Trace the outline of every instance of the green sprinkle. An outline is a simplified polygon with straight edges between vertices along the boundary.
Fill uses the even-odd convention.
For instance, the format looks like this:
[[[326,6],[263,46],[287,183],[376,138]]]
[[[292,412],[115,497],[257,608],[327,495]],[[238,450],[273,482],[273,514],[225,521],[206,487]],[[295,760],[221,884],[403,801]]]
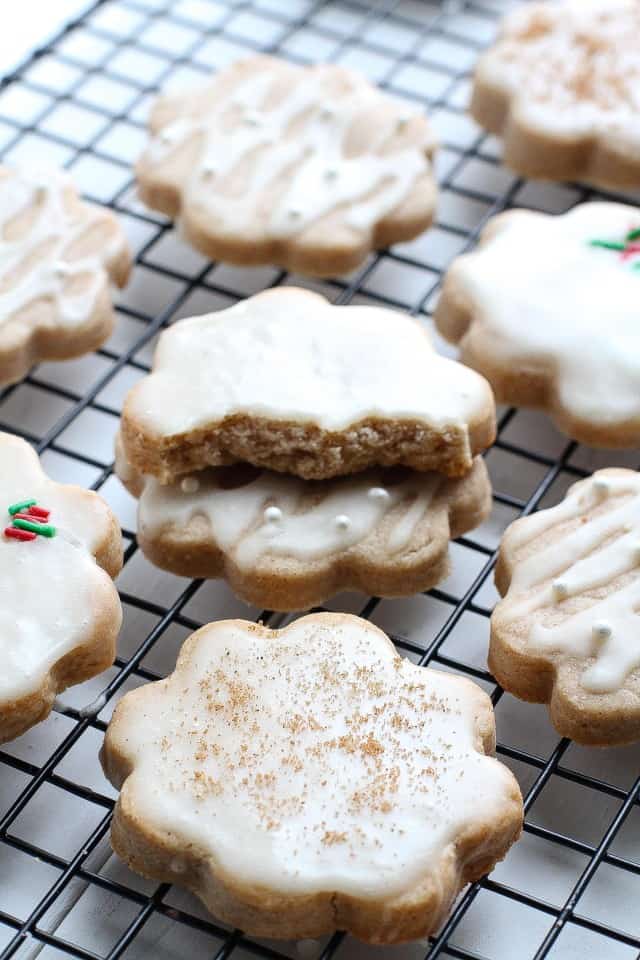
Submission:
[[[24,510],[36,505],[37,501],[34,499],[29,499],[13,504],[8,507],[8,513],[12,516]]]
[[[633,262],[632,269],[633,269],[637,271],[640,271],[640,260]]]
[[[624,251],[626,248],[626,244],[612,241],[599,240],[590,240],[589,242],[590,246],[612,250],[620,251]]]
[[[626,241],[631,242],[640,239],[640,228],[636,228],[628,233],[626,237]]]
[[[17,519],[12,522],[14,527],[32,532],[50,538],[56,536],[56,529],[53,525],[37,523],[21,519]]]

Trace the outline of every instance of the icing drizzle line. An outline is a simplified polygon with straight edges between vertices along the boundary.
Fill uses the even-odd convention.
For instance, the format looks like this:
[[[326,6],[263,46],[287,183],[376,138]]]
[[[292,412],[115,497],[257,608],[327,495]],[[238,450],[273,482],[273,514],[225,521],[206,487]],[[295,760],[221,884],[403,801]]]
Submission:
[[[413,476],[387,487],[377,486],[371,474],[315,484],[292,477],[264,471],[246,484],[229,489],[220,488],[206,473],[183,479],[180,484],[161,485],[153,478],[147,478],[139,503],[138,523],[141,530],[153,534],[158,532],[169,522],[183,528],[198,515],[206,517],[219,547],[232,555],[237,565],[242,568],[254,566],[264,554],[294,557],[301,560],[321,559],[349,548],[369,536],[387,513],[406,500],[407,508],[392,525],[387,535],[386,547],[392,555],[401,552],[409,543],[415,528],[437,492],[441,480],[437,475]],[[318,493],[317,499],[309,501],[309,493],[315,487]]]
[[[515,594],[510,619],[530,615],[537,611],[551,612],[551,625],[546,625],[540,618],[534,622],[529,635],[531,645],[546,651],[594,659],[581,676],[582,686],[593,694],[618,691],[632,671],[640,666],[640,637],[638,613],[640,606],[640,475],[627,470],[628,476],[600,471],[590,480],[576,485],[559,505],[528,518],[512,541],[512,549],[518,549],[560,524],[574,521],[592,511],[596,514],[543,549],[516,564],[508,594]],[[616,591],[603,596],[603,589],[622,576],[623,581]],[[570,606],[564,616],[563,605]],[[556,613],[563,617],[558,623]]]

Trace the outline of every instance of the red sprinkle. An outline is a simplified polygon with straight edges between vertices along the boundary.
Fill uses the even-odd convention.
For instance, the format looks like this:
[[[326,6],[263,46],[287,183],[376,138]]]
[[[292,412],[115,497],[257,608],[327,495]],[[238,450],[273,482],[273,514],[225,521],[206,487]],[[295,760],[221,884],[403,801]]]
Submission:
[[[37,506],[32,506],[26,511],[26,515],[32,518],[37,518],[46,521],[48,520],[50,515],[50,511],[41,507]]]
[[[29,513],[23,513],[21,512],[14,515],[12,519],[15,520],[19,519],[28,521],[36,523],[45,523],[45,520],[37,516],[33,515]]]
[[[32,532],[13,527],[6,527],[4,530],[5,537],[12,538],[21,541],[30,541],[36,539],[36,534]]]
[[[626,248],[622,251],[620,255],[623,260],[626,260],[633,256],[640,255],[640,242],[632,242],[627,244]]]

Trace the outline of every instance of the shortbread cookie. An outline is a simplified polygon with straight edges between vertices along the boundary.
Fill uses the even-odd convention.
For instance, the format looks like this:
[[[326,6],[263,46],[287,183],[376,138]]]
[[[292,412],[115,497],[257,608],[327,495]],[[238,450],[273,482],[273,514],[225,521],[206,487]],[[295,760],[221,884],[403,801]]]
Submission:
[[[605,469],[573,485],[560,505],[514,522],[504,535],[496,571],[496,583],[504,599],[496,606],[491,623],[490,667],[500,684],[522,699],[548,703],[552,721],[560,733],[584,744],[620,744],[640,739],[640,637],[638,613],[640,606],[640,474],[626,469]]]
[[[168,486],[136,474],[127,463],[119,443],[116,447],[116,471],[133,495],[139,496],[137,531],[138,544],[154,564],[184,577],[225,578],[239,597],[261,608],[288,611],[317,606],[339,590],[352,589],[379,596],[408,596],[433,586],[449,573],[448,542],[483,522],[491,508],[491,489],[484,461],[477,457],[469,474],[455,481],[435,473],[417,473],[402,468],[368,471],[355,476],[324,481],[307,481],[245,465],[210,468]]]
[[[124,234],[115,217],[108,211],[81,201],[66,174],[55,171],[38,172],[12,171],[0,166],[0,384],[12,383],[23,377],[34,363],[45,360],[60,360],[80,356],[100,346],[112,332],[114,316],[109,290],[109,280],[123,287],[129,275],[130,257]]]
[[[483,374],[490,381],[499,402],[547,409],[559,428],[578,441],[605,447],[638,446],[640,437],[640,209],[622,204],[593,202],[580,205],[560,217],[519,210],[500,214],[488,224],[477,250],[456,259],[446,275],[435,318],[440,333],[460,346],[462,360]]]
[[[487,130],[504,138],[504,163],[526,177],[565,180],[580,179],[615,188],[640,188],[640,45],[640,3],[636,0],[562,0],[558,2],[527,3],[506,17],[497,43],[480,59],[476,69],[471,106],[472,116]]]
[[[320,295],[294,288],[277,288],[260,294],[223,311],[180,321],[163,332],[157,345],[152,373],[133,387],[124,403],[121,429],[126,456],[137,470],[166,482],[196,470],[241,461],[311,479],[324,479],[374,466],[400,465],[459,476],[470,469],[473,457],[494,441],[495,411],[492,392],[484,379],[463,366],[436,354],[425,330],[416,320],[389,310],[363,306],[333,307]]]
[[[0,433],[0,492],[5,530],[0,536],[0,744],[17,736],[49,715],[56,694],[105,670],[113,663],[121,618],[120,600],[111,578],[116,576],[122,565],[122,547],[119,526],[109,509],[96,493],[50,480],[43,472],[36,454],[26,442],[9,434]]]
[[[299,66],[266,56],[256,56],[236,63],[196,90],[160,97],[150,115],[151,141],[137,164],[140,197],[149,205],[178,220],[182,235],[209,258],[250,265],[272,263],[294,270],[320,275],[348,272],[360,264],[371,250],[417,236],[432,223],[436,193],[431,165],[434,143],[425,116],[382,93],[357,74],[336,65]]]
[[[283,939],[319,936],[341,928],[370,943],[395,943],[428,935],[441,923],[460,887],[490,871],[520,834],[522,815],[521,793],[511,772],[491,756],[495,746],[494,714],[488,696],[467,679],[419,667],[398,656],[386,634],[365,621],[343,614],[315,614],[277,631],[238,619],[209,624],[191,636],[183,646],[174,675],[126,694],[117,706],[101,754],[106,775],[121,792],[113,815],[113,848],[134,870],[154,879],[182,884],[198,895],[215,916],[249,934]]]

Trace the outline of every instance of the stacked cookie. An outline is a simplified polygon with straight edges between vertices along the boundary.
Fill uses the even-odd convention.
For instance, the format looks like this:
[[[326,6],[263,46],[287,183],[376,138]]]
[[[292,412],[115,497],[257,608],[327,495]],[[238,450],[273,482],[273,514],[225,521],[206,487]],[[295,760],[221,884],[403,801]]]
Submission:
[[[320,296],[299,289],[283,288],[265,292],[224,311],[179,322],[160,336],[152,373],[130,391],[123,409],[117,469],[125,485],[139,497],[138,534],[141,547],[155,564],[184,576],[225,577],[241,598],[266,609],[293,610],[319,603],[340,589],[360,589],[369,594],[399,596],[428,588],[448,573],[447,541],[484,520],[490,505],[490,488],[483,462],[476,457],[494,440],[495,414],[491,389],[480,375],[435,353],[423,328],[410,318],[383,309],[365,307],[333,308]]]

